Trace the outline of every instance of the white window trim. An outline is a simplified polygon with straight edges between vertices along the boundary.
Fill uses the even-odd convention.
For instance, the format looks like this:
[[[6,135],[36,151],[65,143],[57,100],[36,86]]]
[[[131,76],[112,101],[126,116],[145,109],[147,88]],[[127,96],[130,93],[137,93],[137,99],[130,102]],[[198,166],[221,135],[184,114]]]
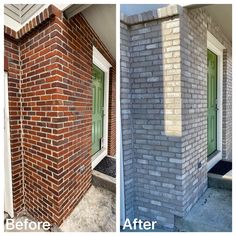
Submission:
[[[94,169],[99,162],[107,155],[108,151],[108,117],[109,97],[109,72],[111,65],[105,58],[98,50],[97,48],[93,46],[93,64],[94,64],[101,69],[104,73],[104,125],[103,129],[104,137],[104,147],[98,152],[94,155],[92,157],[92,169]]]
[[[222,107],[223,101],[223,49],[225,49],[225,47],[209,32],[207,32],[207,48],[217,55],[217,109],[218,107],[217,114],[217,151],[218,151],[215,156],[210,159],[207,164],[207,170],[209,171],[218,161],[222,159],[222,127],[223,109],[223,105]]]
[[[12,218],[14,217],[13,202],[12,180],[11,154],[10,137],[10,130],[9,117],[9,113],[8,86],[8,76],[7,72],[4,72],[4,91],[5,95],[4,114],[4,142],[4,211],[6,211]]]

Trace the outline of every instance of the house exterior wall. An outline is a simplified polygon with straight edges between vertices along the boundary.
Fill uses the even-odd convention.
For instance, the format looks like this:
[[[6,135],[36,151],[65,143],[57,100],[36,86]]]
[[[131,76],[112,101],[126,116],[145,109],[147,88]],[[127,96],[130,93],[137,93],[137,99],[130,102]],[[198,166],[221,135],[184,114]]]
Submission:
[[[224,33],[222,28],[214,22],[214,21],[207,13],[203,11],[204,12],[192,11],[194,17],[199,14],[205,19],[205,24],[207,24],[207,30],[213,34],[217,39],[225,48],[223,51],[223,117],[222,122],[223,128],[222,132],[223,138],[222,142],[223,144],[223,159],[232,160],[232,41],[228,39]]]
[[[169,7],[131,17],[121,16],[121,34],[125,24],[128,25],[128,32],[130,36],[129,48],[130,52],[129,63],[125,67],[121,67],[121,88],[130,82],[131,99],[129,119],[132,127],[130,136],[133,150],[129,150],[133,164],[132,166],[134,187],[132,195],[127,194],[125,201],[132,202],[130,197],[134,197],[132,206],[134,210],[133,216],[148,220],[158,220],[161,225],[169,227],[174,227],[174,216],[184,216],[207,188],[207,30],[213,34],[226,48],[224,52],[223,111],[223,158],[230,159],[231,148],[231,110],[232,106],[231,95],[231,85],[232,81],[231,70],[231,44],[221,31],[204,9],[187,10],[177,6],[167,6]],[[127,133],[127,127],[123,125],[126,120],[126,116],[122,117],[122,131]],[[130,173],[126,172],[124,167],[124,181],[131,179]],[[122,47],[125,41],[121,41],[121,57],[128,49]],[[123,141],[123,150],[129,149],[129,143]],[[128,79],[124,73],[128,65],[130,74]],[[121,90],[121,97],[126,95],[127,91]],[[128,157],[124,150],[124,160]],[[126,208],[130,207],[127,203]]]
[[[203,192],[207,185],[207,98],[207,31],[214,35],[217,39],[225,48],[223,58],[223,117],[222,121],[223,125],[222,130],[223,135],[222,140],[223,149],[222,154],[223,159],[232,159],[232,107],[232,72],[231,68],[232,62],[232,46],[230,41],[224,34],[222,30],[207,13],[204,9],[184,10],[180,17],[181,25],[180,29],[181,33],[181,60],[182,64],[181,68],[182,100],[183,140],[182,147],[184,151],[183,156],[184,162],[186,163],[183,174],[186,175],[185,180],[185,187],[184,204],[187,211],[193,206]]]
[[[52,5],[39,16],[37,25],[33,26],[33,20],[28,25],[27,34],[19,32],[18,37],[21,71],[21,99],[23,144],[22,157],[23,162],[24,204],[24,209],[30,214],[40,220],[46,220],[53,224],[60,225],[73,209],[91,185],[92,171],[91,167],[92,115],[92,79],[93,45],[100,51],[112,66],[110,73],[109,96],[111,100],[109,106],[110,110],[109,117],[109,154],[114,156],[115,152],[115,61],[101,41],[82,15],[79,14],[68,20],[63,17],[63,13]]]

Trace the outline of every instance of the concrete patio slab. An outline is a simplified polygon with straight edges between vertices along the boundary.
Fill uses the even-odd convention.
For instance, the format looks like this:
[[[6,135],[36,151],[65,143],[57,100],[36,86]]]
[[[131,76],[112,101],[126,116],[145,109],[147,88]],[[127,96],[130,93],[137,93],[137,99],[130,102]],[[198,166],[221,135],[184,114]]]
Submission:
[[[103,188],[92,186],[91,187],[84,197],[79,203],[68,218],[64,222],[60,227],[61,230],[65,232],[116,232],[116,210],[115,203],[116,201],[115,194],[112,192]]]
[[[232,192],[227,190],[223,189],[208,188],[207,190],[191,210],[186,217],[182,218],[176,218],[176,231],[195,232],[232,232]]]

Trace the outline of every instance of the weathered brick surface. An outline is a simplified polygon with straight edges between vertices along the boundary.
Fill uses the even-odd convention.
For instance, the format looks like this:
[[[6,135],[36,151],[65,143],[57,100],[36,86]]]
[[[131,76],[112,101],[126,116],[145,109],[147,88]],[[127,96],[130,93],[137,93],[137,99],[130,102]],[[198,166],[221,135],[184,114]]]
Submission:
[[[115,60],[82,15],[78,14],[69,20],[62,17],[62,13],[52,5],[47,10],[54,12],[51,17],[39,22],[37,26],[27,34],[22,35],[17,41],[19,45],[18,51],[20,67],[18,73],[22,76],[19,78],[21,97],[21,105],[17,108],[22,111],[21,117],[22,121],[22,143],[23,147],[21,161],[24,173],[20,181],[24,183],[23,206],[28,213],[40,220],[45,220],[58,225],[67,217],[91,185],[91,152],[92,130],[92,55],[94,46],[102,53],[112,66],[110,71],[109,98],[109,146],[108,154],[115,155],[115,80]],[[22,175],[22,169],[18,172]]]
[[[231,127],[232,123],[231,112],[232,105],[231,96],[232,73],[231,68],[231,43],[223,34],[221,30],[207,14],[203,9],[190,10],[177,8],[172,9],[179,9],[177,16],[175,11],[170,18],[171,13],[151,17],[150,12],[131,17],[121,16],[121,97],[124,169],[126,212],[126,217],[136,217],[151,220],[157,219],[162,226],[174,227],[174,216],[184,216],[190,209],[207,187],[207,29],[227,48],[224,52],[223,123],[223,157],[229,159],[231,154]],[[126,190],[130,182],[133,186]]]

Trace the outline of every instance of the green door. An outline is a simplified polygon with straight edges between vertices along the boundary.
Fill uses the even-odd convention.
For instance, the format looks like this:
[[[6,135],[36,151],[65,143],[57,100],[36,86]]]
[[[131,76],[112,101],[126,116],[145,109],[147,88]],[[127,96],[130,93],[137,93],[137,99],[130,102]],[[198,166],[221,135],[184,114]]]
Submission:
[[[93,84],[92,86],[93,90],[93,99],[92,120],[92,155],[93,155],[100,150],[101,150],[102,146],[101,146],[103,135],[103,127],[104,107],[104,72],[94,65],[93,66],[93,70],[92,74]]]
[[[208,129],[208,156],[214,152],[217,148],[217,57],[214,53],[209,50],[208,51],[208,68],[207,85],[207,89],[208,93],[207,97],[208,117],[208,121],[207,125]]]

